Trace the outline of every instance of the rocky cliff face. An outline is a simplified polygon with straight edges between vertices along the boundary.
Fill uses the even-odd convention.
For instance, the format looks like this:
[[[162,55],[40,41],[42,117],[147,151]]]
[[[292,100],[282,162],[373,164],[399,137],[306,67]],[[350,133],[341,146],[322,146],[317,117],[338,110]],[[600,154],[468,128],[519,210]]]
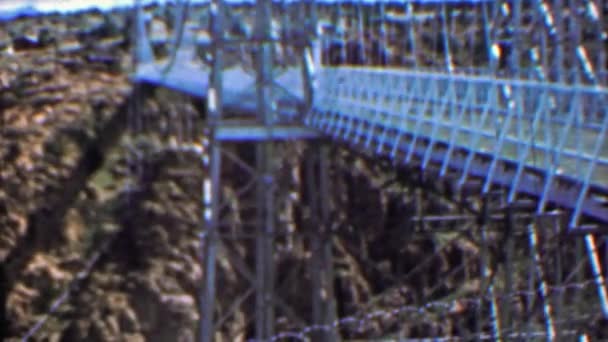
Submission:
[[[97,203],[100,190],[90,181],[93,174],[101,168],[106,155],[120,133],[124,116],[122,108],[131,90],[125,75],[121,70],[128,62],[126,52],[117,43],[98,48],[84,45],[95,16],[83,17],[67,19],[56,17],[18,20],[5,24],[1,31],[9,34],[0,39],[3,50],[0,62],[1,95],[0,102],[2,117],[0,148],[1,169],[0,174],[0,206],[3,212],[0,216],[2,231],[0,246],[0,257],[2,261],[2,303],[4,308],[2,318],[3,337],[21,337],[49,307],[53,298],[61,293],[86,265],[86,256],[94,251],[97,242],[91,238],[91,203]],[[80,31],[83,36],[74,49],[66,49],[66,43]],[[111,61],[100,63],[94,57],[114,53]],[[123,40],[122,36],[108,33],[102,38]],[[69,29],[65,25],[75,20],[81,23]]]

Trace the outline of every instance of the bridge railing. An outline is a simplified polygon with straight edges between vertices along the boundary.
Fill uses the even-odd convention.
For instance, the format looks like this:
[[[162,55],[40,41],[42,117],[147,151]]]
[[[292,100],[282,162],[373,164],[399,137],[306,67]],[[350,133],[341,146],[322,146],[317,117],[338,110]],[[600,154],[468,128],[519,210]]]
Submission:
[[[607,88],[471,75],[394,69],[364,69],[356,67],[322,68],[318,76],[319,88],[324,90],[318,93],[314,105],[315,112],[322,113],[312,125],[332,128],[335,135],[368,143],[377,142],[380,149],[392,146],[393,158],[403,137],[409,136],[411,145],[404,161],[411,161],[416,144],[423,144],[426,149],[419,157],[424,168],[428,165],[434,145],[445,145],[450,153],[444,157],[455,159],[454,151],[464,151],[467,156],[462,159],[462,178],[466,178],[474,156],[485,156],[491,159],[485,178],[486,189],[503,166],[508,164],[517,170],[511,188],[517,190],[523,174],[530,172],[541,174],[547,183],[559,177],[582,185],[577,195],[585,198],[590,187],[604,188],[608,181],[608,139],[604,139],[608,128],[608,92]],[[542,186],[529,192],[548,198],[551,189]],[[580,212],[583,202],[575,198],[573,207]]]

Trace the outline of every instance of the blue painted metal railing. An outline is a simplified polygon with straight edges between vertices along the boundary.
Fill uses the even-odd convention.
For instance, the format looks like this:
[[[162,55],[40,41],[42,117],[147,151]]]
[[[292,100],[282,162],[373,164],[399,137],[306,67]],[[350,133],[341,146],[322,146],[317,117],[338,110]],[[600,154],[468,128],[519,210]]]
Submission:
[[[378,68],[338,67],[324,67],[317,74],[318,89],[313,110],[307,119],[307,124],[321,130],[339,140],[356,144],[405,163],[411,163],[415,156],[424,170],[432,163],[439,165],[440,175],[445,176],[449,168],[459,172],[459,187],[470,177],[480,178],[483,183],[483,193],[487,193],[494,183],[509,188],[508,202],[514,202],[520,192],[539,197],[538,209],[541,213],[548,203],[552,202],[572,209],[571,226],[575,226],[582,213],[601,219],[608,219],[608,210],[593,198],[601,195],[608,183],[608,142],[605,137],[608,126],[608,90],[602,87],[575,85],[512,79],[498,79],[486,76]]]

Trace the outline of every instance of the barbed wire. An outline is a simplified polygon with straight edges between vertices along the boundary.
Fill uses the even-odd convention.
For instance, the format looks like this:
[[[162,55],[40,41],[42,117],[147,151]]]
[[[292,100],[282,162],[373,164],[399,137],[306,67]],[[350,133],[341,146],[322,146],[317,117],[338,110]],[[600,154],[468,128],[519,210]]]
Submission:
[[[109,239],[108,237],[97,250],[93,252],[92,256],[88,259],[81,271],[77,273],[73,280],[69,283],[59,296],[55,299],[49,309],[27,332],[22,339],[22,341],[27,341],[35,336],[50,318],[68,299],[72,293],[72,292],[77,290],[80,283],[89,277],[93,271],[99,260],[107,251],[114,241],[116,235],[112,235]]]
[[[44,326],[48,321],[71,296],[73,292],[78,290],[80,283],[89,277],[100,259],[114,242],[119,232],[116,232],[104,240],[99,248],[94,251],[91,256],[86,262],[82,270],[72,279],[61,293],[52,303],[47,311],[27,332],[23,337],[21,341],[27,341],[34,337]],[[131,140],[126,146],[127,152],[125,156],[126,166],[126,177],[123,190],[126,195],[127,202],[129,206],[132,204],[132,189],[136,186],[136,182],[132,179],[141,177],[144,165],[142,156]],[[133,100],[129,102],[127,109],[126,121],[127,133],[133,136],[143,133],[146,127],[146,117],[142,114],[141,93],[141,89],[135,89],[133,93]]]
[[[313,324],[300,329],[281,332],[271,337],[269,340],[274,342],[289,338],[295,338],[301,340],[306,340],[307,336],[316,332],[329,332],[352,325],[356,325],[351,331],[363,332],[365,325],[378,318],[388,319],[397,317],[403,314],[416,314],[421,315],[428,314],[437,309],[447,311],[454,309],[459,304],[465,304],[482,305],[484,300],[490,300],[489,295],[482,295],[475,298],[462,298],[445,301],[433,301],[421,306],[409,305],[404,305],[397,308],[374,310],[362,315],[358,314],[350,315],[339,319],[329,324]],[[511,338],[531,338],[529,337],[541,338],[546,336],[546,332],[534,332],[530,333],[514,332],[509,327],[500,331],[500,336]],[[555,292],[573,288],[578,289],[583,289],[590,285],[594,284],[594,279],[586,280],[585,281],[549,287],[550,291]],[[528,294],[537,295],[536,291],[527,291],[524,290],[511,293],[510,298]],[[476,337],[483,340],[490,340],[494,339],[494,335],[490,334],[480,333]],[[433,337],[433,341],[449,341],[460,340],[460,338],[450,337],[441,337],[437,338]],[[567,331],[560,331],[560,335],[569,334],[576,334],[576,331]],[[247,342],[259,342],[255,339],[251,339]],[[562,323],[571,321],[571,319],[566,319]]]

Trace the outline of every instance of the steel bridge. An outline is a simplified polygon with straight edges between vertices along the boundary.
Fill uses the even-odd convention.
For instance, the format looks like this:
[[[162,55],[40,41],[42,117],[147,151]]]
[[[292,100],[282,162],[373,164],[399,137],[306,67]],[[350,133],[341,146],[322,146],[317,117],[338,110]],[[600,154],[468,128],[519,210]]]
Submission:
[[[395,1],[302,2],[260,0],[246,5],[215,0],[197,6],[183,1],[169,7],[170,16],[152,6],[137,5],[136,46],[133,82],[165,87],[206,100],[207,129],[203,162],[210,172],[204,186],[205,292],[202,297],[202,341],[211,341],[214,335],[215,266],[217,254],[223,256],[219,222],[222,148],[229,144],[248,142],[256,145],[256,165],[249,166],[259,205],[256,270],[240,269],[249,276],[256,299],[256,338],[263,340],[273,337],[275,308],[288,311],[288,305],[273,297],[274,274],[272,233],[276,232],[273,163],[274,145],[277,141],[306,140],[315,143],[317,167],[310,181],[320,194],[311,201],[320,236],[327,232],[328,146],[335,143],[416,174],[422,179],[446,183],[452,193],[473,193],[483,199],[501,190],[503,207],[530,212],[531,217],[542,217],[557,212],[566,219],[565,233],[585,238],[603,315],[608,316],[608,303],[594,236],[605,231],[608,221],[608,98],[606,1],[600,0]],[[319,272],[313,282],[317,292],[331,287],[330,249],[312,258]],[[313,324],[320,325],[335,320],[330,299],[313,293]],[[556,333],[540,260],[536,260],[546,321],[545,338],[555,340]],[[536,256],[536,229],[534,218],[528,226],[530,246]],[[498,313],[492,315],[495,338],[500,339]],[[335,333],[324,331],[320,339],[336,340]],[[329,243],[319,237],[318,245]]]

